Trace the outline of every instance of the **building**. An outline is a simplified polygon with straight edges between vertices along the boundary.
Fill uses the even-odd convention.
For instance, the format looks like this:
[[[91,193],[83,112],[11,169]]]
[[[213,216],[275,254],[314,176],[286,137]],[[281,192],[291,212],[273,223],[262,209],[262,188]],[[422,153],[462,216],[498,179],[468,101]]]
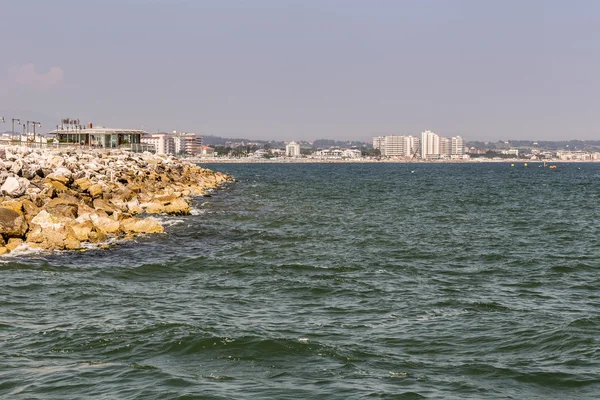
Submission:
[[[201,157],[206,158],[216,157],[215,156],[215,152],[214,148],[207,146],[202,146]]]
[[[148,134],[142,137],[141,140],[142,143],[153,145],[157,154],[174,154],[174,143],[171,137],[168,133],[157,133],[155,134]]]
[[[300,145],[294,141],[290,142],[286,145],[286,156],[291,157],[299,157],[301,153],[300,152]]]
[[[452,137],[452,152],[451,154],[455,155],[459,155],[461,156],[465,154],[465,147],[463,138],[460,136],[455,136],[457,137]]]
[[[376,136],[378,137],[373,137],[373,148],[376,150],[380,150],[380,154],[383,155],[385,155],[385,137],[383,136]]]
[[[132,129],[106,128],[102,126],[95,127],[91,124],[86,126],[78,125],[57,126],[57,128],[47,134],[57,146],[67,145],[86,146],[92,148],[119,149],[133,151],[154,151],[154,147],[143,143],[141,137],[147,133],[142,130]]]
[[[421,158],[426,159],[439,158],[441,153],[441,145],[440,136],[428,130],[421,133]]]
[[[406,155],[405,140],[405,136],[398,136],[392,135],[385,137],[384,152],[382,154],[388,157],[402,157]]]
[[[173,136],[175,144],[175,154],[180,155],[185,155],[192,156],[201,154],[202,150],[202,141],[200,136],[194,133],[189,133],[181,132],[183,133],[174,132]]]
[[[406,148],[407,156],[412,158],[417,156],[420,152],[420,140],[418,137],[412,136],[407,136],[405,139],[405,146]]]
[[[440,137],[440,155],[443,156],[450,156],[452,153],[452,140],[448,138],[444,137]]]
[[[171,133],[162,132],[154,134],[147,134],[140,139],[144,143],[154,145],[158,154],[189,155],[187,156],[201,155],[202,151],[202,144],[201,137],[193,133],[179,133],[175,131]]]

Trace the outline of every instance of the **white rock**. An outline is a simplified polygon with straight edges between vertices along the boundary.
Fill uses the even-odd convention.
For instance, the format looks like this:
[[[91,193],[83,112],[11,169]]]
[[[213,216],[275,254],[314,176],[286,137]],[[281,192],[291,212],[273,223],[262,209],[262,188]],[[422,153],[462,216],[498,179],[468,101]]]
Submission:
[[[24,194],[28,186],[28,180],[21,180],[13,176],[9,176],[5,181],[0,188],[0,193],[13,197],[18,197]],[[23,183],[23,182],[27,182],[27,185]]]

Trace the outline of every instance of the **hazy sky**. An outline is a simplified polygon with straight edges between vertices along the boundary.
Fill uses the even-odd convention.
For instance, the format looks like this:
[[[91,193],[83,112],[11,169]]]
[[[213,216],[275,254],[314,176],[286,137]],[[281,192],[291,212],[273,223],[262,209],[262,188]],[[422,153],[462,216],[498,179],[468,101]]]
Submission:
[[[530,139],[600,139],[600,0],[251,0],[2,0],[0,8],[0,116],[42,120],[46,128],[65,116],[106,126],[199,132],[203,134],[285,140],[322,138],[366,140],[377,134],[418,134],[427,128],[447,137],[459,134],[469,140]],[[10,129],[10,122],[0,129]]]

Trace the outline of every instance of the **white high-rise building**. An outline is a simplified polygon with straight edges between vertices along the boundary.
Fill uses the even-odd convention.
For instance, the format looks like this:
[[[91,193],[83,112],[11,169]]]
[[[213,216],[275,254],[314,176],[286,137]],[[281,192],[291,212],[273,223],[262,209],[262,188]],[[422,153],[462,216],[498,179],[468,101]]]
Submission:
[[[418,137],[412,136],[407,136],[405,139],[406,156],[411,157],[411,159],[414,155],[416,157],[420,152],[420,140]]]
[[[141,137],[141,142],[153,145],[157,154],[175,154],[174,143],[171,136],[167,133],[156,133],[154,134],[146,135]]]
[[[144,143],[153,144],[157,154],[191,155],[199,155],[202,151],[202,140],[199,135],[192,133],[181,133],[174,131],[172,134],[163,132],[145,136],[141,138],[141,142]]]
[[[455,155],[464,155],[465,151],[465,147],[463,138],[460,136],[455,136],[457,137],[452,137],[452,154]]]
[[[428,130],[421,133],[421,156],[423,159],[434,158],[439,158],[441,151],[441,145],[440,136]]]
[[[286,145],[286,155],[289,157],[299,157],[301,153],[300,152],[300,145],[294,141],[290,142]]]
[[[385,137],[383,136],[376,136],[378,137],[373,137],[373,148],[376,150],[380,150],[380,154],[383,155],[385,155]]]
[[[452,140],[448,138],[444,137],[440,137],[440,155],[449,156],[452,154]]]
[[[385,138],[384,151],[383,155],[390,157],[406,156],[405,141],[405,136],[397,136],[393,135],[391,136],[386,136]]]

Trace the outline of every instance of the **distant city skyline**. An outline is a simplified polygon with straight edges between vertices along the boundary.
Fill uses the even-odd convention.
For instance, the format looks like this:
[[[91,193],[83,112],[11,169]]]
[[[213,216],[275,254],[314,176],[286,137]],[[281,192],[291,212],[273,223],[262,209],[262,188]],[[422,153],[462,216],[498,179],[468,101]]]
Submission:
[[[373,136],[416,135],[427,129],[446,137],[462,136],[466,141],[600,139],[600,125],[598,121],[600,56],[595,50],[600,37],[600,2],[589,0],[570,1],[544,0],[485,2],[478,0],[435,1],[289,0],[220,1],[72,0],[39,1],[5,0],[2,5],[0,75],[0,116],[7,118],[0,131],[10,130],[10,118],[42,121],[42,131],[50,130],[65,116],[110,127],[143,128],[149,132],[178,130],[225,137],[245,137],[258,140],[309,140],[323,139],[371,141]]]

